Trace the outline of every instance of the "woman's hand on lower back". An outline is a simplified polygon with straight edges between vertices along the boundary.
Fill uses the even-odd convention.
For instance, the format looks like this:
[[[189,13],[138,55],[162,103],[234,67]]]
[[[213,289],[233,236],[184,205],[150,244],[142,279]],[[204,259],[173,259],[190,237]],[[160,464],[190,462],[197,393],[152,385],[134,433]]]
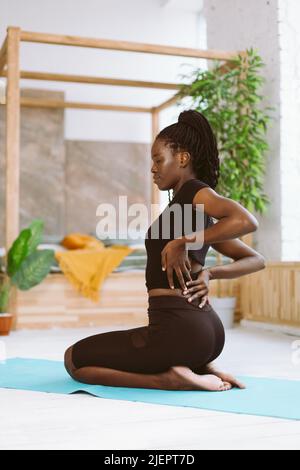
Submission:
[[[174,288],[173,271],[175,270],[177,277],[182,289],[185,289],[186,285],[186,280],[192,280],[190,272],[191,268],[191,264],[188,256],[188,252],[186,249],[185,243],[178,239],[169,241],[164,248],[161,253],[161,262],[163,271],[166,271],[169,284],[172,289]]]
[[[200,272],[196,280],[187,282],[187,290],[183,292],[183,293],[189,302],[195,299],[199,299],[199,307],[201,308],[208,302],[209,282],[210,278],[208,270],[205,269]]]

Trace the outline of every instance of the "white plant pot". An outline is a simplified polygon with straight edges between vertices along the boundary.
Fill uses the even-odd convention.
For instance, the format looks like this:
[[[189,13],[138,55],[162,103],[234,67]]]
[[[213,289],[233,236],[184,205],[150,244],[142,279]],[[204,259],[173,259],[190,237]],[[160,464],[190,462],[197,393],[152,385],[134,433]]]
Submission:
[[[229,329],[233,328],[234,324],[234,314],[236,303],[236,297],[221,297],[223,298],[215,297],[209,297],[209,301],[212,307],[216,312],[220,318],[222,322],[225,329]]]

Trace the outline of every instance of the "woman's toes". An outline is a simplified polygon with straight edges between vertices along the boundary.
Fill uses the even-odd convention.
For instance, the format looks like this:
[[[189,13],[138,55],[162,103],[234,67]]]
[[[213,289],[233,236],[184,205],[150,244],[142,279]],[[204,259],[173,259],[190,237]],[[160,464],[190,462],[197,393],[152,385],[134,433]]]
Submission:
[[[243,382],[237,381],[236,380],[236,385],[238,388],[245,389],[246,388],[245,384],[241,383]]]
[[[231,383],[224,381],[226,382],[222,382],[222,385],[220,387],[220,391],[227,391],[231,389],[232,388],[232,384],[229,384]]]
[[[246,387],[245,385],[233,376],[228,374],[227,374],[223,376],[223,381],[229,382],[233,387],[236,387],[241,389],[245,389]]]
[[[218,377],[212,374],[204,374],[206,375],[198,376],[198,383],[201,388],[201,389],[211,391],[218,391],[223,384],[222,380]]]
[[[167,381],[168,382],[164,385],[170,389],[193,390],[220,391],[227,391],[233,388],[236,384],[229,380],[227,377],[222,379],[216,375],[212,374],[196,374],[189,368],[185,366],[172,366],[166,373],[161,375],[163,378],[164,374]]]

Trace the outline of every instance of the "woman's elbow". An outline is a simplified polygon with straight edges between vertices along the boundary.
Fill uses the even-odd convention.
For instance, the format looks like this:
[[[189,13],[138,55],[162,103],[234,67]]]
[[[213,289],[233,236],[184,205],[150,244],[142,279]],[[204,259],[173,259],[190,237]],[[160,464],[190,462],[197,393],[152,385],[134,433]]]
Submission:
[[[251,217],[246,217],[241,219],[241,224],[243,233],[247,234],[255,231],[258,229],[259,224],[257,220],[254,216],[251,215]]]
[[[265,258],[261,255],[260,254],[256,257],[257,259],[257,261],[259,270],[262,270],[266,268],[266,262]]]

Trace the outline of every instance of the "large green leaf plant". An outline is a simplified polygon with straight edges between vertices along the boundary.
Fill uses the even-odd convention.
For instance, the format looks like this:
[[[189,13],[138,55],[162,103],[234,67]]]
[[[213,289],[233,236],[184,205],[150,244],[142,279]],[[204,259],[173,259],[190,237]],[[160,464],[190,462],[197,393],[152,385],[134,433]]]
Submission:
[[[55,260],[54,255],[54,250],[48,249],[37,249],[41,241],[44,225],[43,221],[39,219],[35,219],[28,228],[23,229],[12,245],[7,254],[6,262],[1,265],[0,282],[0,314],[7,312],[11,289],[14,285],[19,289],[24,291],[28,290],[37,285],[47,276]]]
[[[250,211],[265,212],[270,201],[264,192],[265,156],[269,148],[266,136],[268,124],[272,117],[269,111],[275,109],[263,103],[264,97],[259,91],[265,80],[261,73],[261,69],[265,65],[255,49],[247,49],[244,54],[240,54],[227,65],[222,64],[218,61],[214,61],[211,69],[205,70],[195,67],[190,74],[181,75],[188,84],[182,85],[179,94],[181,99],[185,98],[189,99],[189,107],[197,110],[204,114],[210,123],[217,138],[220,160],[220,176],[216,191],[223,196],[228,197],[239,202]]]

